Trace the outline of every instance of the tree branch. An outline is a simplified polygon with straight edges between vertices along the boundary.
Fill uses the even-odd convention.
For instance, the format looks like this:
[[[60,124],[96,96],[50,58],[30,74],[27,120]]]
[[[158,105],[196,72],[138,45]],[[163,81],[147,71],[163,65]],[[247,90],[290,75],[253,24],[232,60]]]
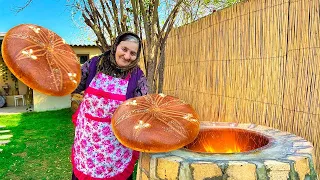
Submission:
[[[28,6],[30,5],[33,0],[28,0],[24,6],[20,7],[17,8],[16,13],[18,13],[22,11]]]
[[[117,32],[118,33],[122,32],[121,31],[121,29],[119,23],[118,10],[115,0],[111,0],[113,12],[114,14],[114,22],[116,26]]]
[[[120,0],[120,13],[121,23],[121,27],[122,31],[127,31],[126,21],[127,17],[127,16],[124,12],[124,0]]]
[[[113,35],[114,36],[112,32],[111,27],[110,21],[108,16],[106,10],[104,3],[104,1],[102,0],[100,0],[100,2],[102,9],[103,14],[103,18],[101,17],[102,20],[104,17],[105,21],[104,19],[103,22],[105,25],[105,26],[110,38],[113,39]],[[108,6],[107,2],[106,3]]]
[[[167,29],[168,24],[171,18],[173,18],[174,14],[175,16],[178,11],[183,1],[184,0],[179,0],[170,13],[165,22],[161,30],[161,32],[164,32],[166,28]]]
[[[134,18],[133,21],[134,19],[134,32],[137,34],[139,28],[137,27],[139,27],[138,22],[138,18],[137,3],[136,5],[137,1],[135,0],[131,0],[132,9]]]
[[[153,16],[152,23],[153,21],[152,25],[153,24],[157,27],[153,27],[154,32],[155,34],[156,32],[158,37],[160,32],[159,29],[160,31],[159,19],[158,12],[159,0],[155,0],[154,3],[153,11],[152,14]],[[156,29],[157,31],[157,32],[155,31]]]
[[[140,11],[142,15],[144,27],[145,30],[146,40],[148,44],[151,42],[150,33],[149,35],[150,31],[150,28],[149,23],[147,19],[147,16],[146,11],[144,6],[144,2],[143,4],[142,0],[139,0],[139,3]]]
[[[85,1],[83,0],[84,6],[84,11],[82,11],[82,17],[83,17],[85,22],[93,31],[96,35],[100,44],[98,43],[97,44],[99,48],[102,52],[106,51],[110,47],[107,43],[100,25],[98,18],[98,12],[95,6],[94,5],[92,0],[90,0],[88,1],[91,12],[92,10],[92,15],[89,10],[86,6]],[[85,13],[87,13],[89,17],[87,17]]]

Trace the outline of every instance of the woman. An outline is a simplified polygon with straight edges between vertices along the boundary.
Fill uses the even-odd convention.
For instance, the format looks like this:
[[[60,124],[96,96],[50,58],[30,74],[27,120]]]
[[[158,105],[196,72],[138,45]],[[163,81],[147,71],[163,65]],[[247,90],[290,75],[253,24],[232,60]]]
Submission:
[[[105,52],[103,55],[91,59],[82,66],[82,74],[81,83],[75,91],[77,93],[85,90],[83,99],[77,111],[73,116],[73,121],[75,124],[75,137],[72,152],[73,175],[71,179],[118,179],[116,180],[126,179],[132,174],[135,162],[138,159],[139,153],[123,146],[115,137],[112,131],[110,122],[112,115],[118,106],[125,100],[130,98],[147,94],[147,85],[145,76],[138,66],[139,56],[141,49],[141,42],[139,37],[135,34],[130,32],[119,35],[116,39],[110,51]]]

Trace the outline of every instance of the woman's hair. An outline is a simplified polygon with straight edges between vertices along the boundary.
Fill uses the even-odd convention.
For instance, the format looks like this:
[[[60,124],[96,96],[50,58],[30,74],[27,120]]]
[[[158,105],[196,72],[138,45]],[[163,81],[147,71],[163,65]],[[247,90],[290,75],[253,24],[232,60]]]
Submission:
[[[136,37],[132,35],[128,34],[126,34],[122,36],[119,40],[119,42],[124,41],[129,41],[134,42],[138,44],[140,43],[140,40]]]

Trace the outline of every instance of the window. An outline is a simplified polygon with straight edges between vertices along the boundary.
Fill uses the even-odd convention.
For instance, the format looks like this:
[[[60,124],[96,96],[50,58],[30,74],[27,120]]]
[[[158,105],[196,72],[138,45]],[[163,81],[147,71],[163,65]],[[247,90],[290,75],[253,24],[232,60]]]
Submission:
[[[89,55],[87,54],[80,54],[76,55],[78,56],[80,63],[80,64],[84,64],[89,58]]]

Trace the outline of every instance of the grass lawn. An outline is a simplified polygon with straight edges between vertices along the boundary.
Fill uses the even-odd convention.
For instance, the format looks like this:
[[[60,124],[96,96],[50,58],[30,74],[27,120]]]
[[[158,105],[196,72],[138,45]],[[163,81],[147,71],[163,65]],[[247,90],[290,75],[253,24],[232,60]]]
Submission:
[[[8,129],[13,136],[10,143],[0,147],[3,150],[0,154],[0,179],[27,179],[31,180],[50,179],[71,179],[71,166],[70,157],[72,142],[73,144],[74,128],[71,119],[72,112],[68,109],[63,109],[63,110],[43,112],[35,112],[12,115],[0,115],[0,126],[7,126],[1,130]]]
[[[11,132],[5,134],[13,135],[9,143],[4,146],[0,146],[3,150],[0,154],[0,180],[8,180],[10,179],[17,180],[21,179],[36,180],[46,179],[59,180],[71,179],[71,173],[72,173],[70,157],[74,134],[74,128],[71,119],[72,113],[70,109],[62,109],[64,110],[41,112],[34,112],[11,115],[0,115],[0,126],[6,126],[5,128],[1,128],[0,130],[10,130]],[[134,173],[133,178],[134,180],[136,173]]]

